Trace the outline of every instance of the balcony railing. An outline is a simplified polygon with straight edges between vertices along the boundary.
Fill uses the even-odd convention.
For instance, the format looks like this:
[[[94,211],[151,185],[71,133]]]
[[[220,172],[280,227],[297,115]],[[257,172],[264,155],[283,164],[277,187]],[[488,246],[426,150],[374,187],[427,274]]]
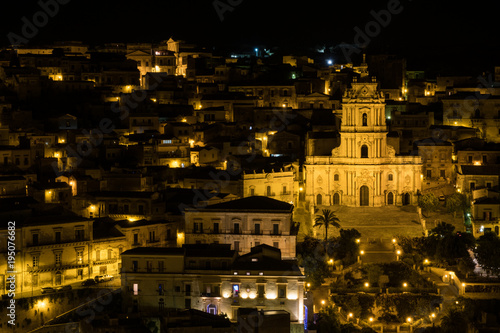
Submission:
[[[210,293],[201,293],[201,297],[221,297],[221,294],[220,293],[216,293],[212,292]]]

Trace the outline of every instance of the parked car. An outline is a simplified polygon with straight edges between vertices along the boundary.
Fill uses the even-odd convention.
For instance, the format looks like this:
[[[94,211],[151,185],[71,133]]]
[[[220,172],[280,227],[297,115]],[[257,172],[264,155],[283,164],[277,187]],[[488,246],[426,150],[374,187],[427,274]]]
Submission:
[[[54,293],[56,290],[52,287],[42,287],[41,289],[41,293],[43,294],[50,293]]]
[[[82,282],[82,286],[91,286],[97,284],[97,282],[93,279],[86,279],[86,280]]]
[[[70,285],[64,285],[66,286],[61,286],[57,288],[57,291],[59,291],[63,292],[72,290],[72,286]]]
[[[99,275],[95,276],[94,280],[98,283],[103,282],[111,281],[113,280],[113,276],[111,275],[106,274],[102,275]]]

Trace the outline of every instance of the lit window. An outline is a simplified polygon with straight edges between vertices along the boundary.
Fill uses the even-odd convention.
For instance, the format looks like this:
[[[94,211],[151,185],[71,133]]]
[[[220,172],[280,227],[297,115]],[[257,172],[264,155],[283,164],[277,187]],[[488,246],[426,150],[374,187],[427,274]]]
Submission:
[[[133,295],[138,295],[139,290],[138,285],[139,284],[135,283],[133,285]]]

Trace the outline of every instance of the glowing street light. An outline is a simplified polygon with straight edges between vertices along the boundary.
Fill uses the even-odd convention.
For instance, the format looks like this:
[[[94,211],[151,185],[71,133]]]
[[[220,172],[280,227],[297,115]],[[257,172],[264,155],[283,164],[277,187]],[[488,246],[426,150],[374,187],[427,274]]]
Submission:
[[[364,285],[367,289],[370,285],[369,282],[365,282]]]
[[[325,305],[325,300],[322,300],[321,303],[323,305]]]
[[[405,282],[403,284],[404,289],[405,288],[409,285]]]

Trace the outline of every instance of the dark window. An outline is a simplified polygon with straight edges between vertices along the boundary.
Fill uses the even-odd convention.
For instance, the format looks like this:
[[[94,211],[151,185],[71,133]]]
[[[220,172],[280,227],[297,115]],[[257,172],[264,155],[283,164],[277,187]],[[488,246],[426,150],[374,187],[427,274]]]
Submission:
[[[482,162],[486,164],[487,162],[487,155],[483,155],[482,158]]]
[[[468,163],[472,163],[473,159],[473,157],[474,156],[470,155],[468,157]]]
[[[82,229],[79,229],[75,230],[75,240],[78,241],[83,241],[84,239],[84,230]]]
[[[339,193],[335,193],[333,197],[333,204],[335,205],[339,205],[340,203],[340,197]]]
[[[32,244],[33,246],[37,246],[39,243],[39,235],[37,234],[33,234],[32,237]]]
[[[133,237],[133,244],[138,244],[138,234],[134,234]]]
[[[470,188],[471,192],[473,190],[475,190],[475,182],[471,182],[470,184]]]
[[[264,296],[265,290],[265,286],[263,285],[258,285],[258,296],[259,298],[263,298]]]
[[[339,174],[335,174],[334,177],[334,181],[339,181],[339,177],[340,179]]]
[[[445,170],[440,170],[440,176],[441,178],[445,178]]]
[[[269,186],[267,186],[266,190],[266,194],[267,196],[271,196],[271,187]]]
[[[429,180],[432,176],[432,170],[428,169],[429,170],[426,170],[427,177]]]
[[[316,198],[316,201],[317,205],[322,205],[322,195],[320,194],[318,194]]]
[[[363,113],[362,118],[362,126],[367,126],[367,114],[365,113]]]
[[[365,145],[364,144],[361,148],[361,158],[368,158],[368,147]]]
[[[60,243],[61,241],[61,233],[60,231],[56,231],[55,234],[55,241],[56,243]]]
[[[274,235],[278,235],[279,233],[279,224],[273,224],[273,233]]]
[[[213,231],[214,233],[218,234],[219,232],[219,224],[218,222],[214,222]]]
[[[387,196],[387,204],[390,205],[394,204],[394,196],[392,192],[389,192]]]
[[[393,179],[393,174],[389,174],[388,177],[388,181],[392,181]]]
[[[240,224],[238,223],[234,223],[234,232],[235,234],[239,234],[240,232]]]
[[[191,296],[191,286],[190,284],[186,284],[185,287],[185,296]]]
[[[285,298],[286,296],[286,285],[279,285],[278,288],[278,297],[281,298]]]
[[[164,291],[163,284],[158,284],[158,295],[162,296],[163,294],[164,296]]]
[[[133,272],[137,272],[138,268],[138,261],[132,261],[132,268]]]
[[[255,227],[255,234],[258,235],[260,234],[260,223],[256,223],[254,229]]]

